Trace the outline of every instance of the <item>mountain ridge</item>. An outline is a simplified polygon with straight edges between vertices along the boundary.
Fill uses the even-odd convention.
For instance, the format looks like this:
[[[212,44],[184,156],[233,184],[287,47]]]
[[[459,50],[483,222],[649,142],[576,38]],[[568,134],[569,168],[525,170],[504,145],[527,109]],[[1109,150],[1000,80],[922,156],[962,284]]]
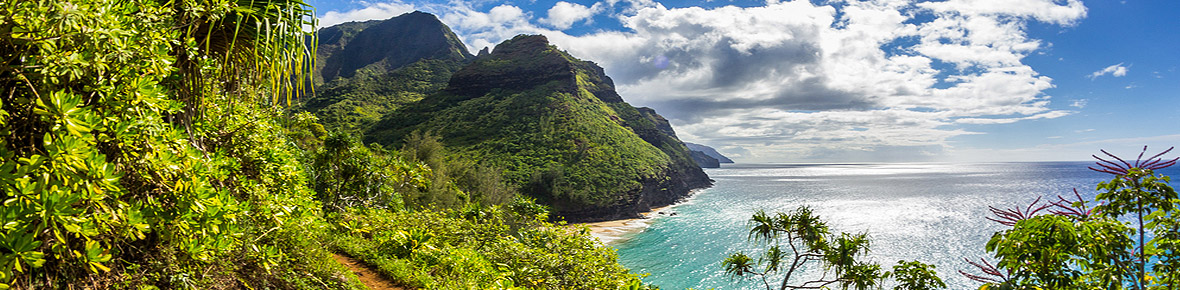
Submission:
[[[474,58],[455,34],[443,23],[431,14],[416,11],[388,19],[345,23],[320,29],[316,45],[317,62],[314,67],[313,81],[318,84],[313,96],[303,101],[299,109],[315,114],[327,128],[349,132],[360,132],[385,115],[404,105],[415,102],[446,87],[451,75]]]
[[[415,11],[381,21],[353,22],[321,29],[320,33],[321,37],[319,45],[328,45],[328,54],[318,55],[324,59],[318,73],[325,83],[339,77],[352,78],[359,70],[370,69],[392,71],[423,59],[470,59],[474,57],[466,48],[452,30],[433,15],[419,11]]]
[[[667,205],[689,196],[691,190],[711,185],[711,181],[691,158],[688,149],[677,139],[664,119],[650,109],[638,109],[628,104],[615,92],[612,80],[594,63],[577,59],[551,45],[545,37],[520,35],[500,44],[488,55],[477,59],[454,74],[445,89],[385,117],[366,132],[366,141],[399,146],[398,137],[416,131],[437,133],[445,145],[482,158],[488,163],[504,165],[507,178],[540,201],[553,207],[556,214],[572,221],[589,221],[636,217],[652,207]]]

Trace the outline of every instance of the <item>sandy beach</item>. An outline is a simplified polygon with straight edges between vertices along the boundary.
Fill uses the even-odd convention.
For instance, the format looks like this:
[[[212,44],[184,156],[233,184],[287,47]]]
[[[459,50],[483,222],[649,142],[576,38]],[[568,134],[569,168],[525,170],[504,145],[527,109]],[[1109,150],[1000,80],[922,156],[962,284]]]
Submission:
[[[631,234],[641,232],[649,226],[651,222],[660,217],[665,217],[671,215],[674,211],[675,204],[663,207],[655,208],[648,212],[642,213],[643,218],[630,219],[576,224],[574,225],[586,225],[590,230],[590,234],[600,240],[603,244],[608,245],[622,241]],[[665,213],[663,215],[659,214],[661,212]]]

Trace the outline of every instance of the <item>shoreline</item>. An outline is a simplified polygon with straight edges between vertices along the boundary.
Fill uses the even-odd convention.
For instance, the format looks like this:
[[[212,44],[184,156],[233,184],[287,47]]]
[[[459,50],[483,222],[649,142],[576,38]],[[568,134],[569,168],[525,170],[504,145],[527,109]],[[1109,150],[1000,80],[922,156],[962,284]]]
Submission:
[[[653,208],[649,211],[641,213],[642,218],[637,218],[585,223],[579,223],[574,225],[583,225],[589,228],[591,236],[595,238],[604,245],[608,246],[626,240],[630,235],[641,232],[647,228],[653,220],[659,217],[668,216],[667,214],[663,215],[657,214],[660,212],[668,213],[669,209],[681,203],[680,203],[657,208]]]
[[[687,198],[675,203],[661,207],[651,208],[649,211],[640,213],[641,218],[636,218],[595,222],[571,224],[571,226],[586,226],[590,231],[590,235],[606,246],[611,246],[619,242],[625,241],[633,235],[644,231],[651,223],[660,218],[665,217],[675,216],[674,208],[689,203],[708,188],[692,189],[690,194]]]
[[[635,234],[642,232],[647,229],[650,224],[659,218],[673,216],[677,215],[674,208],[678,206],[691,203],[701,194],[713,186],[708,187],[692,189],[687,197],[677,202],[660,207],[651,208],[647,212],[640,212],[641,218],[635,218],[594,222],[576,223],[566,224],[570,228],[577,228],[584,225],[589,231],[589,235],[595,238],[604,246],[612,246],[620,242],[625,241]]]

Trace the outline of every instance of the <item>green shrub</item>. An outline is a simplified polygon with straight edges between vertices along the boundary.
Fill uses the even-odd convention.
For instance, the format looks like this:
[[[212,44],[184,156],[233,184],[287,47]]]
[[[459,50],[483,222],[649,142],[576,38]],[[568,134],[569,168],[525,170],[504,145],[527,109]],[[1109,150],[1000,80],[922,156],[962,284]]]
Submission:
[[[614,250],[597,244],[585,231],[546,223],[544,212],[530,217],[516,214],[497,206],[478,209],[413,212],[399,212],[371,209],[355,209],[342,214],[338,223],[339,232],[348,232],[335,238],[336,247],[347,254],[377,267],[382,274],[404,286],[436,289],[483,288],[509,285],[531,289],[613,289],[637,282],[638,278],[616,263]],[[530,225],[513,227],[509,223],[527,221]],[[518,204],[517,208],[529,208]]]
[[[1144,160],[1142,152],[1133,164],[1104,151],[1110,160],[1096,157],[1099,161],[1091,170],[1114,175],[1110,181],[1098,183],[1095,201],[1100,203],[1094,207],[1075,190],[1075,201],[1061,197],[1048,204],[1040,204],[1039,198],[1024,209],[991,209],[997,216],[989,219],[1011,227],[995,233],[985,247],[998,260],[995,264],[985,260],[971,261],[983,274],[960,272],[967,277],[984,284],[980,288],[1023,289],[1177,289],[1180,285],[1180,234],[1176,234],[1180,227],[1180,198],[1169,184],[1170,178],[1153,172],[1174,165],[1178,159],[1164,160],[1159,157],[1173,150],[1169,149]],[[1052,214],[1041,214],[1046,209]]]

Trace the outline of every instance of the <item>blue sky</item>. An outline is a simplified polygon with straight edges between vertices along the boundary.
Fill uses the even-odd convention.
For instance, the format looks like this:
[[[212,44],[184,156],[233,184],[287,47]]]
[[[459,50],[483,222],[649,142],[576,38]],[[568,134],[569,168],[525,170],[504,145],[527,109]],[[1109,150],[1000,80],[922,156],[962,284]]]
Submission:
[[[652,107],[669,119],[683,140],[712,146],[740,162],[1040,161],[1049,160],[1086,160],[1100,149],[1131,155],[1146,145],[1160,150],[1180,144],[1180,31],[1180,1],[981,0],[916,1],[894,0],[856,1],[662,1],[640,0],[568,1],[438,1],[398,0],[354,1],[312,0],[323,27],[348,21],[390,18],[415,9],[436,14],[474,51],[520,34],[544,34],[561,49],[603,66],[616,83],[621,95],[633,105]]]

